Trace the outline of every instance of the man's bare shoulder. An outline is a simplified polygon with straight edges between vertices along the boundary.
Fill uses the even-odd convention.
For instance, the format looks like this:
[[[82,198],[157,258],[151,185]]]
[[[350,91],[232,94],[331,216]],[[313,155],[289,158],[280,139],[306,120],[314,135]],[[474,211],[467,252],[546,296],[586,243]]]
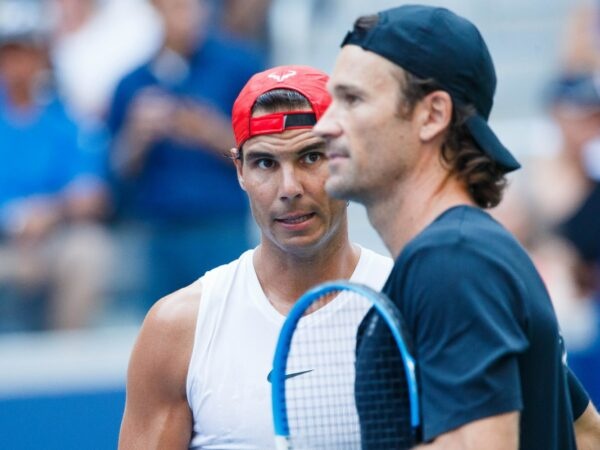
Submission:
[[[195,329],[202,288],[199,281],[167,296],[155,303],[147,314],[136,342],[130,363],[130,373],[143,377],[151,377],[175,388],[180,392],[184,392],[187,369],[193,348]]]
[[[144,322],[143,328],[147,328],[161,334],[163,338],[171,337],[175,339],[179,339],[193,336],[202,292],[202,286],[200,282],[196,282],[170,294],[156,302],[148,313]]]

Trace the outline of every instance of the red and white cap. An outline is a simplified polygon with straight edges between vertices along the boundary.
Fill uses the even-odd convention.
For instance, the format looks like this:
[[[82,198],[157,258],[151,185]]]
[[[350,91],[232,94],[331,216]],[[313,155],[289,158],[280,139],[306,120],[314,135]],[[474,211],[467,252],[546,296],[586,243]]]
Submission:
[[[240,148],[247,139],[259,135],[280,133],[288,129],[312,128],[324,113],[331,102],[331,97],[326,89],[326,85],[329,78],[327,74],[311,67],[295,65],[277,67],[255,74],[242,89],[233,106],[232,115],[232,122],[237,147]],[[312,112],[302,111],[287,111],[267,114],[257,117],[252,117],[252,109],[258,97],[267,92],[276,89],[288,89],[298,92],[308,99],[312,108]]]

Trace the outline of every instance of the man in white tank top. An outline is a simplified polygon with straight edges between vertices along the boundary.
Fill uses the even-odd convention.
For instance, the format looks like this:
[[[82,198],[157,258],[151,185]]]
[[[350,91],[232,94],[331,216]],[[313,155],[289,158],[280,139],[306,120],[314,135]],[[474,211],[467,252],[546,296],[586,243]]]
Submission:
[[[257,248],[246,252],[237,260],[208,272],[196,282],[162,299],[153,306],[144,322],[130,361],[127,386],[127,399],[119,445],[119,449],[269,449],[274,447],[268,376],[280,327],[296,299],[309,288],[323,281],[343,278],[381,288],[391,270],[392,260],[353,244],[348,239],[346,203],[327,196],[323,188],[328,172],[324,152],[324,141],[313,133],[312,128],[331,102],[326,87],[328,77],[322,72],[303,66],[286,66],[267,70],[252,77],[234,104],[232,120],[237,147],[231,150],[241,187],[248,193],[253,215],[261,231],[261,243]]]

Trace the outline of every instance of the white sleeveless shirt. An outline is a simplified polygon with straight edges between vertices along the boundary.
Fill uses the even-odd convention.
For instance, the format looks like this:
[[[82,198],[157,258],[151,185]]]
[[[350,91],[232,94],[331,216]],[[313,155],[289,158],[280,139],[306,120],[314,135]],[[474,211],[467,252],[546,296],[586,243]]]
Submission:
[[[253,266],[253,250],[248,250],[237,260],[207,272],[198,282],[203,283],[192,354],[188,371],[186,389],[188,401],[193,414],[193,434],[189,449],[257,449],[264,450],[274,448],[274,434],[271,409],[271,386],[267,379],[271,369],[276,342],[285,317],[273,308],[263,292]],[[377,290],[381,289],[391,270],[394,261],[362,247],[360,258],[350,281],[366,284]]]

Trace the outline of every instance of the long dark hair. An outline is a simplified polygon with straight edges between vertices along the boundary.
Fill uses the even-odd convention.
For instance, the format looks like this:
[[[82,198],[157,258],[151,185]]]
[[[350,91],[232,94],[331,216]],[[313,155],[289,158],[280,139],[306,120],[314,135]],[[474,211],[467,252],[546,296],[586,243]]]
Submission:
[[[476,114],[475,108],[471,105],[460,104],[453,102],[452,117],[441,148],[440,157],[444,165],[460,180],[465,184],[471,197],[476,204],[483,208],[490,208],[498,205],[502,198],[507,182],[504,170],[476,144],[465,124],[468,118]],[[404,114],[411,114],[417,102],[430,93],[439,90],[443,90],[434,79],[421,79],[405,71],[404,81],[401,88],[401,109]]]

